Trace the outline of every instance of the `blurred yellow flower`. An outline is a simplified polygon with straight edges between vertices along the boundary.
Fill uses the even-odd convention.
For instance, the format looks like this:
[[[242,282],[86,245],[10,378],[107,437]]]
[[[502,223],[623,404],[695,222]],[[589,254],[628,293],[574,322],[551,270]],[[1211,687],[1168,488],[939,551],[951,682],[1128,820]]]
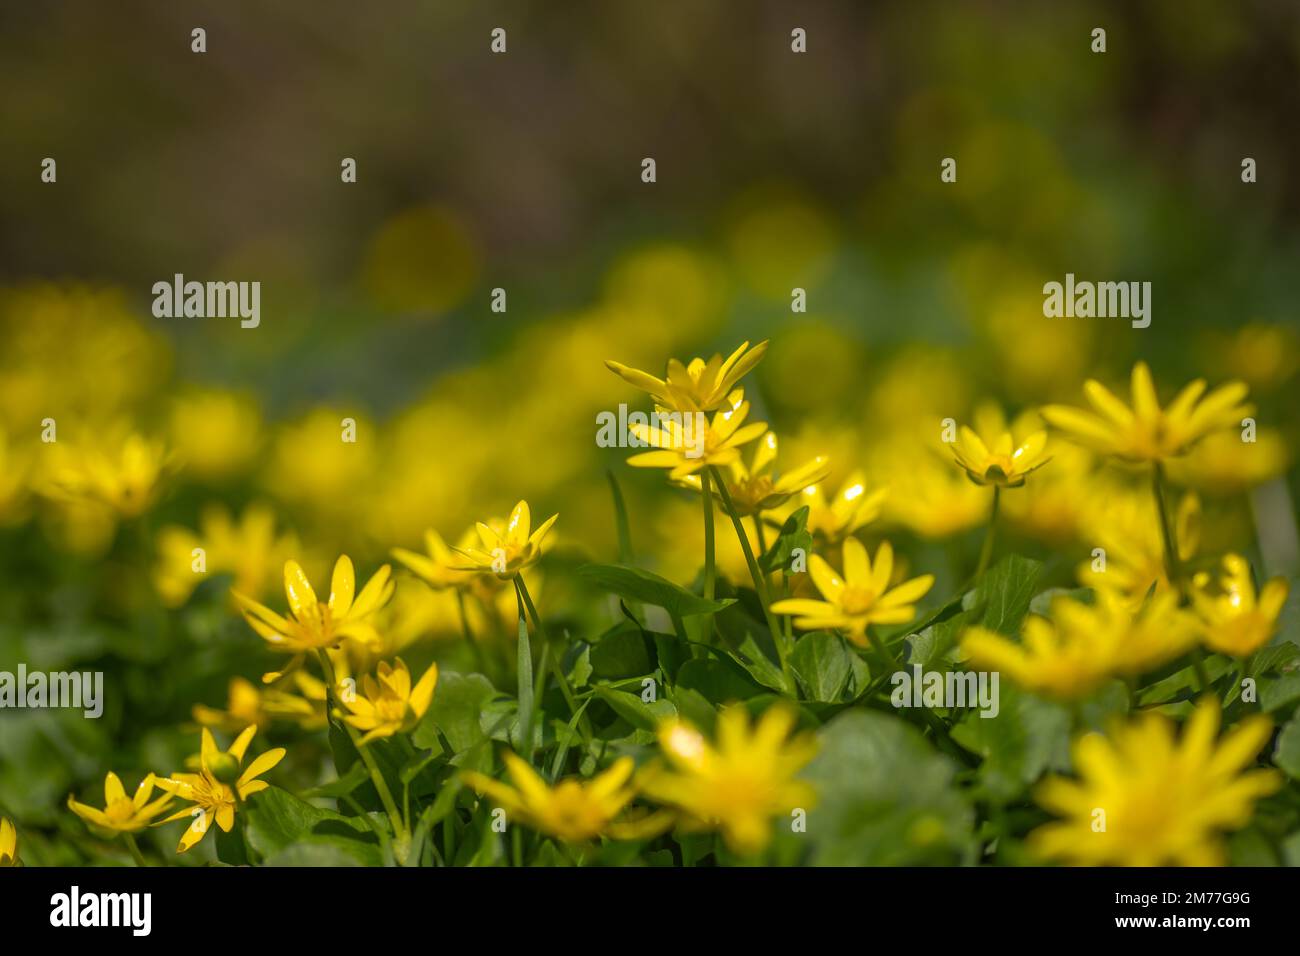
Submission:
[[[298,507],[303,507],[343,524],[357,520],[356,502],[374,477],[378,455],[374,425],[356,413],[321,408],[314,410],[303,419],[281,428],[273,443],[264,478],[266,486],[279,501]]]
[[[1245,442],[1236,430],[1217,432],[1206,437],[1185,456],[1170,462],[1169,477],[1176,483],[1194,486],[1216,495],[1236,494],[1269,481],[1285,473],[1290,466],[1291,456],[1285,440],[1277,429],[1259,428],[1253,442]]]
[[[475,525],[482,548],[469,547],[458,551],[469,564],[462,563],[460,569],[491,573],[501,580],[513,579],[523,569],[536,563],[542,557],[542,543],[559,516],[553,515],[532,531],[530,509],[526,501],[520,500],[515,506],[504,528],[481,522]]]
[[[243,594],[232,592],[251,627],[275,649],[294,652],[333,647],[346,638],[366,644],[378,643],[379,637],[370,619],[391,597],[394,589],[389,565],[384,565],[374,574],[354,600],[355,576],[351,559],[342,554],[335,564],[328,603],[320,604],[301,566],[295,561],[287,561],[284,568],[285,591],[293,618],[286,618]]]
[[[1052,467],[1040,473],[1017,494],[1004,496],[1001,500],[1001,513],[1020,531],[1051,546],[1059,548],[1081,537],[1084,520],[1105,511],[1104,484],[1094,467],[1095,459],[1091,452],[1078,445],[1057,443],[1053,450]]]
[[[808,810],[817,802],[813,787],[796,776],[817,753],[817,740],[811,732],[790,736],[796,720],[796,709],[780,702],[768,708],[752,726],[745,706],[737,704],[724,708],[718,716],[716,745],[711,745],[696,728],[679,718],[661,724],[656,735],[668,766],[651,765],[640,774],[640,787],[647,797],[688,814],[688,825],[719,828],[732,851],[746,856],[762,851],[770,840],[772,819],[798,808]]]
[[[1198,441],[1215,431],[1237,425],[1254,410],[1241,402],[1249,391],[1244,383],[1234,382],[1220,387],[1202,398],[1206,385],[1205,380],[1197,380],[1184,387],[1167,409],[1161,409],[1148,365],[1139,361],[1133,368],[1131,378],[1132,408],[1126,405],[1099,382],[1090,379],[1084,384],[1085,394],[1095,413],[1068,406],[1051,405],[1040,410],[1043,418],[1070,438],[1107,455],[1130,461],[1158,461],[1184,454]]]
[[[950,447],[956,461],[974,484],[1016,488],[1024,485],[1027,476],[1049,462],[1051,458],[1045,454],[1048,434],[1040,429],[1025,433],[1023,427],[1008,428],[1001,412],[996,406],[985,405],[976,411],[975,429],[963,424],[959,429],[957,438]]]
[[[201,480],[221,481],[245,472],[254,461],[261,444],[262,415],[256,401],[248,396],[220,390],[191,392],[177,399],[171,409],[169,438],[178,460],[185,469]]]
[[[804,630],[841,629],[856,645],[867,646],[866,630],[870,624],[898,624],[912,620],[916,610],[914,603],[928,592],[934,583],[934,575],[922,575],[891,588],[890,583],[894,568],[893,550],[889,542],[882,542],[872,563],[864,545],[852,536],[843,542],[844,577],[840,577],[820,555],[810,555],[808,572],[824,600],[794,598],[775,602],[771,608],[773,614],[797,615],[794,623]]]
[[[1122,594],[1131,609],[1140,608],[1153,587],[1158,594],[1173,591],[1164,557],[1164,546],[1156,505],[1149,496],[1122,485],[1102,483],[1099,492],[1091,499],[1083,523],[1085,541],[1096,555],[1078,566],[1078,578],[1082,585]],[[1190,561],[1198,549],[1201,531],[1201,505],[1197,495],[1188,492],[1180,500],[1174,515],[1180,562]]]
[[[123,437],[111,430],[92,436],[49,444],[52,460],[46,473],[44,492],[52,498],[74,502],[84,501],[104,505],[123,517],[136,517],[148,510],[157,499],[163,477],[170,463],[170,456],[162,443],[130,431]]]
[[[1219,832],[1240,829],[1250,821],[1256,800],[1281,788],[1281,775],[1274,769],[1248,769],[1271,735],[1271,720],[1261,715],[1245,717],[1220,738],[1221,711],[1217,701],[1207,696],[1196,707],[1178,739],[1173,722],[1159,713],[1142,713],[1125,723],[1116,723],[1106,736],[1086,733],[1073,745],[1073,763],[1079,779],[1048,777],[1035,792],[1040,806],[1063,818],[1032,831],[1027,844],[1037,855],[1071,864],[1146,866],[1174,865],[1215,866],[1224,864],[1227,855]]]
[[[1259,322],[1249,322],[1224,341],[1216,336],[1205,358],[1225,368],[1227,372],[1249,383],[1255,388],[1272,390],[1287,382],[1300,368],[1300,333],[1292,326]]]
[[[662,380],[648,373],[611,360],[606,360],[606,366],[632,385],[650,394],[659,405],[678,412],[710,412],[733,404],[728,397],[736,383],[762,359],[769,343],[764,341],[750,349],[747,341],[725,359],[718,353],[709,359],[695,358],[685,365],[676,359],[669,359],[666,378]]]
[[[775,433],[768,431],[756,445],[749,467],[738,456],[724,476],[729,494],[738,514],[745,516],[757,515],[780,506],[806,489],[825,479],[830,469],[825,457],[817,457],[777,477],[773,477],[778,444]],[[683,484],[697,491],[702,490],[702,483],[698,475],[689,475],[682,479]]]
[[[196,703],[192,709],[193,719],[201,726],[234,733],[250,725],[256,725],[260,730],[277,720],[292,721],[305,730],[319,729],[327,723],[323,703],[325,699],[324,684],[304,671],[297,670],[284,679],[295,681],[302,693],[302,697],[277,687],[262,688],[242,677],[232,677],[229,683],[227,707],[223,710]]]
[[[1249,564],[1244,558],[1236,554],[1227,554],[1222,561],[1223,574],[1216,580],[1207,572],[1198,573],[1193,580],[1192,598],[1194,608],[1202,622],[1204,643],[1212,650],[1236,657],[1246,657],[1267,643],[1277,631],[1279,616],[1288,597],[1289,587],[1285,579],[1279,577],[1269,580],[1257,595]]]
[[[398,657],[395,667],[380,661],[375,677],[367,674],[362,677],[361,693],[343,693],[341,700],[351,713],[342,715],[344,720],[357,729],[365,732],[359,743],[365,744],[375,739],[414,729],[431,704],[438,676],[437,663],[431,664],[416,684],[412,687],[411,675],[404,661]]]
[[[635,766],[631,757],[618,758],[608,769],[588,780],[567,778],[550,787],[529,764],[512,752],[507,751],[502,755],[514,787],[481,773],[470,771],[461,773],[465,782],[505,811],[508,819],[571,843],[583,843],[605,835],[629,839],[633,834],[614,821],[635,796],[635,790],[629,783]]]
[[[1083,698],[1112,678],[1142,675],[1176,658],[1196,644],[1196,621],[1178,607],[1176,597],[1170,593],[1155,594],[1140,610],[1133,611],[1121,596],[1109,590],[1096,591],[1093,605],[1062,594],[1052,599],[1049,619],[1034,614],[1026,617],[1020,642],[982,627],[969,628],[961,636],[961,647],[971,667],[998,671],[1032,692],[1065,699]]]
[[[715,413],[710,424],[700,412],[697,418],[674,416],[660,422],[657,428],[638,423],[631,424],[628,429],[637,439],[656,450],[637,454],[627,460],[634,467],[669,468],[671,481],[679,481],[709,466],[730,466],[741,460],[740,447],[757,438],[767,430],[767,423],[757,422],[743,425],[751,407],[740,389],[730,394],[728,407]],[[691,417],[697,413],[684,413]]]
[[[153,801],[149,801],[155,786],[156,778],[151,772],[141,781],[133,797],[128,797],[120,780],[115,773],[110,772],[106,775],[104,785],[105,807],[101,810],[79,802],[69,795],[67,805],[74,813],[93,826],[118,833],[135,833],[151,825],[155,817],[162,812],[173,799],[173,794],[167,793]]]
[[[891,443],[879,451],[886,471],[886,485],[889,491],[885,512],[886,518],[926,538],[940,539],[949,537],[986,523],[989,512],[988,495],[932,449],[912,443]]]
[[[201,514],[198,534],[181,526],[169,525],[160,531],[157,540],[158,561],[154,573],[155,585],[165,605],[173,608],[182,605],[201,581],[218,574],[232,574],[234,591],[261,598],[270,591],[289,556],[299,552],[298,539],[291,533],[275,534],[275,514],[268,505],[249,504],[236,524],[225,505],[216,504],[206,507]]]
[[[12,433],[33,427],[47,417],[57,420],[61,432],[65,422],[88,419],[99,421],[127,414],[145,401],[165,376],[171,359],[165,338],[147,328],[138,320],[128,299],[120,290],[47,283],[34,283],[0,291],[0,340],[5,344],[0,356],[0,423],[6,424]]]
[[[864,477],[859,470],[851,474],[833,497],[828,499],[825,493],[822,481],[804,487],[799,496],[790,501],[789,506],[780,512],[781,521],[800,507],[807,506],[809,510],[806,526],[808,530],[829,545],[834,545],[878,518],[883,504],[888,496],[888,488],[879,488],[867,493]]]
[[[8,818],[0,817],[0,867],[15,867],[19,865],[17,833],[13,824]]]
[[[257,730],[256,726],[249,726],[235,740],[227,752],[219,751],[211,732],[204,727],[201,734],[200,773],[177,773],[157,781],[159,787],[192,804],[160,822],[165,823],[192,816],[193,821],[182,835],[177,848],[178,854],[186,851],[202,840],[214,819],[223,832],[231,831],[238,807],[250,796],[267,788],[270,784],[257,778],[275,767],[286,754],[285,748],[274,748],[258,756],[244,769],[243,762],[246,751]]]
[[[475,530],[470,528],[463,534],[455,549],[449,547],[435,529],[426,529],[425,534],[426,553],[422,554],[401,548],[391,549],[392,556],[435,590],[451,588],[466,590],[478,576],[475,572],[463,569],[463,559],[460,554],[474,546]]]

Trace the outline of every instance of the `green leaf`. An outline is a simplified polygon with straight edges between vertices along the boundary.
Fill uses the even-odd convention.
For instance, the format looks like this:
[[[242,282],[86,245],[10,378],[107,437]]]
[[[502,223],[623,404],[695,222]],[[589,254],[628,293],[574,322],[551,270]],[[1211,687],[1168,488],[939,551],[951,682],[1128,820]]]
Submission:
[[[932,624],[906,639],[908,650],[907,663],[919,665],[926,670],[950,670],[960,658],[959,638],[962,631],[971,624],[970,613],[964,611]]]
[[[1278,737],[1274,754],[1274,763],[1293,779],[1300,779],[1300,717],[1296,717],[1285,724]]]
[[[783,840],[808,840],[812,842],[810,861],[813,865],[848,866],[947,864],[958,862],[972,845],[974,813],[954,784],[956,764],[934,751],[917,730],[899,718],[871,711],[849,710],[836,717],[819,732],[822,748],[804,775],[819,792],[818,805],[808,813],[807,834],[788,834],[789,824],[777,826]]]
[[[809,507],[805,505],[795,510],[785,521],[779,531],[777,539],[759,559],[759,565],[766,572],[790,571],[796,549],[801,549],[805,557],[813,551],[813,538],[811,533],[807,531],[806,524],[809,513]]]
[[[632,559],[632,550],[629,519],[624,499],[613,470],[606,469],[606,475],[611,491],[615,513],[615,517],[618,541],[618,560],[621,565],[627,565]]]
[[[707,600],[653,573],[629,566],[614,564],[588,564],[579,568],[577,574],[598,587],[627,599],[664,608],[671,617],[683,618],[697,615],[715,613],[734,603],[734,599]]]
[[[517,685],[518,717],[514,742],[516,749],[523,751],[522,755],[526,761],[531,762],[533,746],[533,729],[535,725],[533,666],[531,647],[526,619],[521,607],[518,618],[517,657]]]
[[[722,650],[760,684],[788,696],[793,696],[797,689],[781,669],[773,641],[766,627],[744,612],[738,603],[715,618],[719,631],[725,640],[727,646]]]
[[[246,837],[248,846],[269,861],[291,847],[313,848],[326,847],[360,865],[378,866],[384,864],[376,836],[362,819],[345,817],[333,811],[316,807],[283,790],[273,786],[251,797],[246,808],[247,820]],[[297,855],[317,853],[315,849],[299,849]]]
[[[724,660],[713,658],[694,658],[684,663],[678,673],[676,691],[692,690],[701,696],[714,705],[746,700],[764,692],[765,688],[750,677],[740,666],[730,659]]]
[[[634,727],[640,730],[654,731],[659,723],[677,716],[676,708],[670,701],[661,698],[651,702],[646,702],[638,695],[598,685],[594,692],[621,717]]]
[[[324,797],[329,798],[336,798],[348,795],[359,786],[369,782],[370,778],[367,770],[363,763],[357,761],[342,775],[335,780],[303,792],[302,796],[307,799]]]
[[[849,683],[854,671],[852,659],[855,655],[841,636],[827,631],[816,631],[804,635],[797,641],[789,659],[790,667],[808,699],[815,702],[834,703],[839,701]]]
[[[648,674],[654,668],[646,640],[640,627],[632,621],[623,620],[607,631],[592,645],[589,658],[592,678],[607,680],[616,680]]]
[[[985,628],[1010,636],[1018,634],[1022,622],[1029,609],[1042,569],[1042,562],[1011,553],[987,571],[975,590],[973,610],[978,614],[978,623]]]
[[[984,758],[978,771],[982,783],[991,798],[1003,805],[1022,793],[1049,769],[1064,770],[1069,766],[1070,713],[1065,708],[1042,700],[1000,681],[996,698],[998,705],[996,716],[985,716],[977,709],[969,711],[951,730],[952,739],[966,749]]]
[[[500,694],[483,675],[447,672],[440,675],[432,704],[412,736],[415,746],[426,750],[440,747],[439,730],[454,750],[453,763],[459,764],[458,757],[488,738],[481,726],[480,716],[488,703]]]

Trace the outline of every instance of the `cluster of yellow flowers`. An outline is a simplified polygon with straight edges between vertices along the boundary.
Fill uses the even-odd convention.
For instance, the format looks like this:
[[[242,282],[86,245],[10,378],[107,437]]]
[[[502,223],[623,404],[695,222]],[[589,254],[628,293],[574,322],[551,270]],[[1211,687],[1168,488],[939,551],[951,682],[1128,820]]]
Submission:
[[[1055,404],[1022,416],[1010,428],[997,408],[983,405],[973,428],[962,424],[950,446],[953,460],[974,486],[992,486],[991,515],[976,579],[988,568],[1002,490],[1021,488],[1052,459],[1045,424],[1104,457],[1151,466],[1159,538],[1153,544],[1155,571],[1124,559],[1137,549],[1118,547],[1119,572],[1109,575],[1090,567],[1081,576],[1094,590],[1090,601],[1058,595],[1047,617],[1029,616],[1020,639],[972,626],[961,636],[962,655],[974,666],[999,671],[1027,689],[1051,697],[1080,700],[1113,678],[1135,679],[1175,660],[1202,643],[1211,650],[1244,660],[1272,639],[1288,590],[1285,580],[1273,579],[1257,594],[1246,559],[1234,553],[1223,556],[1221,578],[1204,571],[1187,580],[1181,572],[1180,549],[1165,499],[1165,465],[1210,436],[1243,423],[1254,409],[1244,403],[1246,385],[1232,382],[1206,395],[1205,381],[1191,382],[1166,408],[1160,405],[1148,366],[1140,362],[1133,368],[1131,407],[1094,379],[1084,385],[1092,412]],[[773,460],[777,441],[762,423],[741,427],[750,409],[737,382],[761,357],[765,343],[747,352],[747,343],[727,358],[670,363],[666,380],[612,362],[611,369],[655,398],[659,411],[694,412],[716,410],[700,455],[677,426],[637,435],[659,449],[628,459],[635,466],[671,468],[671,478],[710,494],[710,477],[735,527],[761,601],[767,602],[767,581],[755,564],[741,518],[748,515],[762,543],[764,514],[798,495],[818,506],[807,522],[824,546],[840,545],[842,576],[819,554],[810,555],[807,571],[822,600],[789,596],[766,605],[773,615],[794,615],[797,628],[838,631],[858,645],[872,645],[889,666],[898,667],[885,645],[870,641],[870,627],[914,620],[916,602],[932,588],[932,574],[896,582],[893,548],[882,540],[874,561],[853,533],[876,514],[872,507],[860,518],[864,487],[855,479],[828,510],[818,484],[828,472],[823,456],[794,471],[791,483],[766,481],[756,489],[753,476]],[[1210,753],[1219,718],[1218,705],[1206,697],[1187,732],[1188,750],[1204,761],[1182,760],[1176,775],[1159,766],[1130,767],[1089,755],[1112,752],[1105,738],[1083,738],[1078,764],[1084,783],[1048,782],[1043,789],[1044,806],[1082,818],[1042,829],[1034,845],[1046,855],[1088,862],[1203,862],[1220,856],[1213,830],[1244,824],[1253,798],[1278,788],[1280,777],[1270,770],[1235,776],[1259,751],[1271,726],[1265,717],[1254,718],[1235,729],[1215,759]],[[1170,753],[1168,719],[1151,714],[1115,731],[1116,746],[1134,762]],[[1092,822],[1082,807],[1110,806],[1121,825],[1106,842],[1088,841]],[[1219,803],[1168,818],[1168,811],[1207,791]],[[765,437],[750,469],[742,463],[740,445]],[[1164,799],[1172,788],[1183,788],[1178,801]],[[1144,837],[1159,816],[1162,825],[1149,839]]]
[[[651,397],[662,424],[630,426],[647,450],[628,458],[631,466],[666,470],[670,484],[701,496],[704,598],[714,598],[718,575],[748,576],[787,678],[797,630],[837,632],[891,672],[903,635],[938,578],[918,573],[876,526],[940,538],[986,524],[975,582],[990,568],[1001,524],[1041,538],[1097,541],[1106,556],[1079,569],[1087,594],[1057,594],[1044,615],[1030,614],[1018,635],[969,626],[960,636],[960,655],[974,667],[996,670],[1034,695],[1078,702],[1114,679],[1132,682],[1187,656],[1201,675],[1203,649],[1234,658],[1241,670],[1274,637],[1289,588],[1281,578],[1256,587],[1248,560],[1234,552],[1198,559],[1199,499],[1190,494],[1171,512],[1168,481],[1179,463],[1251,414],[1245,385],[1192,383],[1163,407],[1146,364],[1133,367],[1130,404],[1094,380],[1083,386],[1091,410],[1052,404],[1008,422],[1001,409],[984,404],[938,448],[885,435],[879,464],[831,479],[839,459],[818,449],[792,468],[778,468],[778,448],[806,446],[753,419],[742,381],[764,359],[767,341],[722,355],[669,362],[663,378],[611,360],[607,368]],[[391,822],[398,860],[410,849],[414,821],[393,795],[371,751],[376,741],[415,732],[435,701],[438,664],[415,676],[398,653],[418,635],[429,594],[446,599],[433,614],[453,617],[483,671],[489,670],[477,632],[509,633],[508,622],[543,633],[533,600],[538,562],[558,516],[534,524],[530,506],[521,499],[506,518],[477,522],[451,544],[428,528],[423,553],[395,547],[390,554],[411,575],[400,582],[385,563],[359,589],[350,557],[337,557],[327,599],[319,599],[304,567],[315,563],[266,505],[252,504],[237,518],[222,506],[205,509],[196,531],[169,525],[157,535],[156,589],[166,606],[181,606],[205,577],[231,575],[231,598],[255,633],[289,660],[258,683],[236,676],[225,709],[195,706],[202,744],[193,771],[146,776],[130,798],[116,773],[106,774],[102,810],[70,798],[68,806],[98,832],[122,835],[138,859],[134,835],[147,827],[191,817],[176,849],[183,853],[201,841],[213,821],[226,833],[286,753],[277,747],[244,762],[257,731],[280,719],[312,732],[333,724],[350,736]],[[657,726],[654,754],[641,766],[625,755],[588,778],[544,779],[523,745],[502,755],[508,781],[466,770],[460,778],[511,819],[569,843],[652,837],[671,828],[717,830],[736,854],[755,854],[767,847],[776,816],[816,804],[817,793],[800,775],[816,754],[816,735],[795,730],[799,712],[784,702],[769,705],[754,722],[744,704],[722,707],[712,741],[680,716]],[[1033,833],[1029,844],[1044,857],[1081,862],[1210,862],[1222,858],[1218,834],[1248,821],[1254,801],[1280,785],[1276,771],[1248,770],[1269,734],[1268,718],[1248,717],[1219,739],[1220,706],[1204,695],[1177,744],[1169,717],[1149,712],[1075,741],[1075,780],[1051,778],[1039,787],[1039,803],[1062,818]],[[41,468],[41,493],[72,508],[93,505],[128,521],[150,510],[170,469],[201,466],[203,449],[173,450],[134,432],[63,444]],[[774,571],[769,544],[793,519],[813,544],[805,560]],[[174,412],[189,428],[215,408],[224,419],[246,421],[257,409],[205,395]],[[1149,472],[1150,490],[1139,493],[1104,470],[1109,459]],[[14,827],[0,820],[0,864],[18,860]],[[1091,810],[1109,807],[1108,837],[1092,841]],[[287,611],[263,604],[281,569]],[[228,750],[219,750],[211,730],[237,735]],[[719,509],[735,534],[718,535],[714,520]],[[732,541],[744,564],[719,558]],[[702,435],[690,434],[685,415],[703,423]]]

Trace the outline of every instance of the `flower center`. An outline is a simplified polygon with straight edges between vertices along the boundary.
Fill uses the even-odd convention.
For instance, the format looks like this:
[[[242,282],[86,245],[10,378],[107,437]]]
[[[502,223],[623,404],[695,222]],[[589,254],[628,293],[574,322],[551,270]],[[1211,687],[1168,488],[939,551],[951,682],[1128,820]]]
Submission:
[[[867,613],[875,604],[878,597],[873,590],[855,586],[847,586],[842,593],[840,600],[840,606],[845,613],[851,615],[861,615]]]
[[[393,697],[382,697],[374,703],[378,716],[385,722],[399,723],[404,719],[407,707],[406,701]]]
[[[130,798],[121,797],[105,807],[105,814],[111,821],[119,823],[125,822],[131,819],[134,813],[134,804]]]

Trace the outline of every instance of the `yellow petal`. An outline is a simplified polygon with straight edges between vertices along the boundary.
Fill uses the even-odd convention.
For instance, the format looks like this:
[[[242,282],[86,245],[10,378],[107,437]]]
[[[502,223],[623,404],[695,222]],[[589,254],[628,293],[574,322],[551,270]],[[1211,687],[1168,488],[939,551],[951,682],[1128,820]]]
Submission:
[[[333,570],[330,595],[328,605],[335,620],[346,616],[352,605],[355,589],[355,576],[352,562],[347,555],[340,555]]]
[[[109,771],[105,778],[105,805],[106,807],[119,800],[124,799],[126,795],[122,783],[115,773]]]
[[[302,620],[311,615],[317,605],[317,598],[301,566],[296,561],[290,560],[285,563],[284,574],[284,581],[286,594],[291,610],[298,619]]]

